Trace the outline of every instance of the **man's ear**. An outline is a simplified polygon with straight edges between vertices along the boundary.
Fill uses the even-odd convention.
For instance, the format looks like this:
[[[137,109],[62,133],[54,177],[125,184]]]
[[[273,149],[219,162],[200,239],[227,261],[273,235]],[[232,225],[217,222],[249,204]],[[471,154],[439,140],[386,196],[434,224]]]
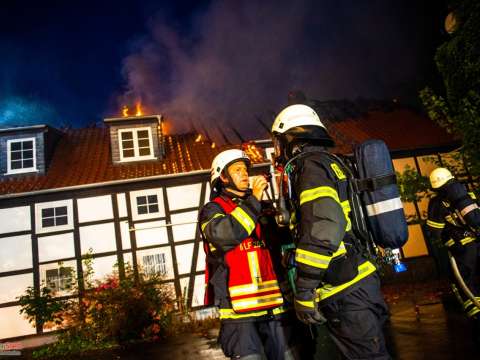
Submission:
[[[220,178],[222,182],[226,184],[230,182],[229,181],[227,177],[223,171],[222,171],[220,175]]]

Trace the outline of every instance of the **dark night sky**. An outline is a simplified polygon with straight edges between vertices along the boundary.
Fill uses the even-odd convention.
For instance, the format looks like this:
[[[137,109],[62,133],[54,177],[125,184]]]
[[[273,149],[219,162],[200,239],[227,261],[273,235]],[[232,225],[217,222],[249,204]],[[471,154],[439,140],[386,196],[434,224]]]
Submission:
[[[254,116],[270,110],[278,111],[285,103],[287,91],[302,88],[308,96],[318,99],[392,98],[396,97],[405,103],[415,104],[418,89],[434,81],[436,76],[432,58],[436,47],[442,39],[443,20],[446,13],[444,5],[430,6],[428,1],[398,0],[359,1],[354,0],[254,1],[110,1],[36,1],[2,0],[0,7],[0,126],[45,123],[56,125],[87,126],[107,116],[117,115],[122,103],[132,103],[139,98],[150,112],[166,114],[172,118],[179,130],[187,128],[193,119],[202,125],[227,121],[250,125]]]

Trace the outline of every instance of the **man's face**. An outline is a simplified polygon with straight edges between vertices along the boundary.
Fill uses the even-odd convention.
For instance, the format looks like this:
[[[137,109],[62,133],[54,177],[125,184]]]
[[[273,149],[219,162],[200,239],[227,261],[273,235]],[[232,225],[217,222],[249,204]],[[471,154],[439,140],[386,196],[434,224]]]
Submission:
[[[238,161],[231,164],[227,169],[229,175],[237,189],[241,191],[245,191],[248,189],[249,185],[248,169],[244,161]]]

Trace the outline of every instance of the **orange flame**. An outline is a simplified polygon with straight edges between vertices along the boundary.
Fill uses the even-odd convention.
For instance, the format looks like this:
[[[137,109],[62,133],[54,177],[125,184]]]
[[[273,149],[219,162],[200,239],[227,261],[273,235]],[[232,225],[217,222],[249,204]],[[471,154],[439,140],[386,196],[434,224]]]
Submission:
[[[142,116],[143,115],[142,106],[141,108],[141,103],[142,102],[138,101],[135,106],[136,108],[136,114],[134,115],[138,116]]]
[[[122,108],[122,115],[123,117],[127,117],[130,115],[128,114],[129,110],[128,108],[125,104]]]
[[[202,139],[202,135],[200,134],[198,134],[197,138],[195,140],[196,143],[200,142]]]

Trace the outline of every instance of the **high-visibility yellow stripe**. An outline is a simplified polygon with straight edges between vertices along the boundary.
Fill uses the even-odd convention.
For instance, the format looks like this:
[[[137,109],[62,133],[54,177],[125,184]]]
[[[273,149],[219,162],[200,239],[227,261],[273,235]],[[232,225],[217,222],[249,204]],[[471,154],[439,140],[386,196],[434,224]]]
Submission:
[[[333,188],[328,186],[319,186],[321,187],[311,188],[313,189],[304,190],[300,195],[300,205],[304,205],[303,204],[321,197],[327,197],[331,198],[337,202],[338,203],[340,203],[339,198],[337,191]]]
[[[285,312],[289,310],[284,306],[280,306],[273,309],[269,312],[265,310],[253,311],[251,313],[245,314],[240,314],[236,313],[233,309],[219,309],[220,315],[220,319],[238,319],[263,316],[271,314],[277,315]]]
[[[319,254],[302,249],[297,248],[295,254],[295,259],[298,263],[302,263],[310,266],[323,269],[327,269],[332,257]]]
[[[476,199],[477,198],[474,192],[468,192],[468,194],[472,199]]]
[[[229,289],[237,290],[243,290],[248,291],[246,290],[252,287],[256,287],[260,288],[273,285],[278,284],[277,280],[267,280],[269,281],[264,281],[260,283],[256,284],[252,284],[238,285],[229,287]]]
[[[217,213],[215,214],[209,219],[203,223],[202,222],[201,229],[203,233],[205,229],[209,222],[216,218],[220,217],[224,217],[226,215],[221,213]]]
[[[255,223],[253,219],[241,208],[240,207],[236,207],[230,214],[231,215],[242,225],[248,234],[250,234],[255,228]]]
[[[473,308],[467,313],[468,317],[472,317],[478,313],[479,311],[480,313],[480,309],[479,308],[475,306],[474,308]]]
[[[443,229],[445,227],[445,223],[439,223],[431,220],[427,220],[427,225],[433,228]]]
[[[312,310],[315,306],[315,302],[313,300],[307,301],[302,301],[295,299],[295,302],[305,307],[312,308]]]
[[[461,240],[460,241],[462,245],[465,245],[471,242],[475,241],[475,238],[471,237],[467,237]]]
[[[334,295],[351,286],[376,271],[376,268],[371,262],[367,261],[358,267],[358,274],[355,278],[348,282],[338,286],[334,286],[327,284],[322,287],[317,289],[317,296],[319,301],[322,301]]]
[[[264,292],[275,290],[279,290],[280,289],[278,284],[277,281],[272,282],[274,283],[268,284],[263,283],[257,284],[249,284],[245,286],[230,287],[229,290],[230,296],[232,297],[252,294]]]
[[[350,231],[352,226],[351,225],[351,221],[349,215],[349,214],[351,210],[350,204],[348,200],[344,200],[346,201],[341,202],[342,209],[344,213],[347,223],[345,231]]]
[[[249,309],[258,306],[262,306],[279,305],[283,304],[283,298],[280,293],[276,294],[271,294],[267,295],[236,300],[231,300],[232,306],[235,311]]]
[[[455,243],[456,242],[452,239],[448,240],[445,244],[445,246],[450,247],[454,245]]]
[[[338,249],[334,254],[333,252],[332,258],[334,258],[340,256],[344,254],[346,254],[347,251],[345,245],[343,241],[342,241]]]

